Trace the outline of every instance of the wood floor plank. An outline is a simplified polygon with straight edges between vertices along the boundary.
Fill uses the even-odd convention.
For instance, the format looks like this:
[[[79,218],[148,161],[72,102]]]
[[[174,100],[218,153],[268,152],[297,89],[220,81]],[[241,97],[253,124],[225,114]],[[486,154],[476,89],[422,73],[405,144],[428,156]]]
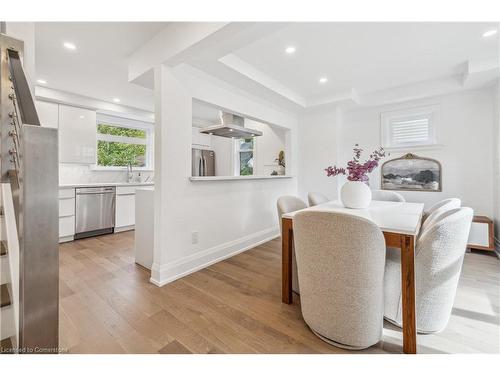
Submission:
[[[281,304],[281,241],[276,239],[159,288],[149,282],[150,272],[134,263],[134,232],[130,231],[60,244],[60,345],[72,353],[354,353],[328,345],[316,337],[302,319],[299,296],[292,305]],[[500,332],[500,261],[494,256],[473,252],[466,255],[452,315],[447,328],[439,334],[418,336],[418,351],[422,353],[498,353]],[[401,353],[402,336],[400,329],[385,321],[383,337],[380,343],[360,353]]]
[[[159,350],[159,353],[164,354],[192,354],[192,352],[178,341],[174,340],[174,341],[168,344]]]

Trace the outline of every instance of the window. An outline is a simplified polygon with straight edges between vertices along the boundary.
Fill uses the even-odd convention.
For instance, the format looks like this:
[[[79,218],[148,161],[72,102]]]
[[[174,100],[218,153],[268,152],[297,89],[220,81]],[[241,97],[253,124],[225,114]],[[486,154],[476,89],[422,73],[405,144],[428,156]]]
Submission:
[[[145,123],[140,121],[104,115],[99,115],[97,122],[97,166],[106,168],[127,167],[130,163],[133,167],[152,169],[152,124]]]
[[[381,113],[381,122],[382,144],[384,148],[406,148],[428,146],[436,145],[435,129],[437,121],[438,110],[438,106],[423,107],[394,112]]]
[[[253,175],[254,169],[254,138],[248,139],[237,139],[236,141],[238,154],[238,161],[237,165],[239,166],[239,175],[242,176]]]

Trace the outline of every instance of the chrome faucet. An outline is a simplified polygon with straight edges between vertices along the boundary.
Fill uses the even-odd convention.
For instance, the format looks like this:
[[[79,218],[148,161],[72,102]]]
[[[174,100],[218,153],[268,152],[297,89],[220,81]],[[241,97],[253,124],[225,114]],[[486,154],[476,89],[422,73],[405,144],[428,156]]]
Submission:
[[[133,177],[133,173],[132,164],[130,161],[127,166],[127,181],[128,183],[132,182]]]

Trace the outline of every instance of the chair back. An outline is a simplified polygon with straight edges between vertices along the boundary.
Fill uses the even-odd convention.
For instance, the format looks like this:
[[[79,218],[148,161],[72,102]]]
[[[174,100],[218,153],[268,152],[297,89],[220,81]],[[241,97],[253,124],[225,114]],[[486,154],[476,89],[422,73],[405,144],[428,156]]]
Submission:
[[[424,222],[428,219],[431,214],[438,210],[443,208],[450,209],[459,208],[461,205],[461,200],[457,198],[449,198],[440,201],[431,206],[424,214],[423,219]]]
[[[436,332],[445,328],[450,317],[457,288],[474,211],[470,208],[465,207],[445,211],[440,217],[433,221],[430,227],[425,230],[417,240],[416,253],[416,266],[417,316],[418,320],[417,325],[419,332]]]
[[[283,196],[278,199],[277,204],[278,218],[280,229],[281,233],[281,219],[283,214],[307,208],[307,204],[299,198],[294,196]]]
[[[322,193],[314,192],[310,192],[308,195],[308,200],[309,206],[315,206],[320,204],[325,203],[329,201],[329,198],[323,194]]]
[[[402,202],[406,202],[405,198],[400,194],[396,192],[392,191],[382,190],[372,190],[372,199],[374,200],[385,201]]]
[[[428,211],[423,219],[422,227],[421,229],[421,233],[429,227],[439,219],[446,212],[455,209],[460,208],[461,204],[460,199],[456,198],[451,198],[439,202],[435,205]]]
[[[312,330],[322,339],[334,345],[350,349],[361,349],[373,345],[379,341],[382,334],[384,297],[383,292],[383,281],[385,258],[385,240],[381,231],[372,221],[347,214],[317,211],[299,212],[294,218],[294,237],[301,297],[301,306],[303,318]]]

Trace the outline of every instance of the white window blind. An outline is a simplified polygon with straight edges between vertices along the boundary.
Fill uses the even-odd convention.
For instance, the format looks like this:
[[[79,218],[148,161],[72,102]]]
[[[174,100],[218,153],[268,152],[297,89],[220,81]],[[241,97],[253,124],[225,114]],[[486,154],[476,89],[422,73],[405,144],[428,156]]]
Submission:
[[[438,110],[438,106],[430,106],[426,107],[416,108],[394,112],[382,113],[381,118],[382,143],[384,148],[407,148],[423,146],[431,146],[436,144],[435,133],[435,129]]]
[[[391,136],[393,145],[404,144],[427,143],[430,137],[429,130],[429,117],[424,117],[422,118],[394,120],[391,123]]]

